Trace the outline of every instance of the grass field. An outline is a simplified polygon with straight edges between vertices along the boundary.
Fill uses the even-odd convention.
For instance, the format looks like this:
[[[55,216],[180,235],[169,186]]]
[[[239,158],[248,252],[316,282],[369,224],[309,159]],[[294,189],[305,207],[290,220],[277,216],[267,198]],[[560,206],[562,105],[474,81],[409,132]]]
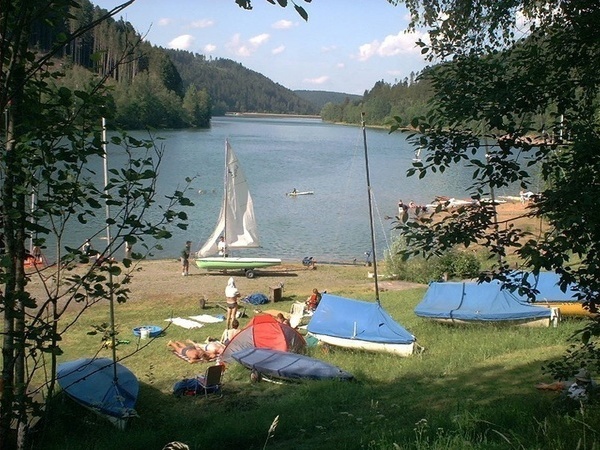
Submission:
[[[196,331],[171,325],[161,337],[148,341],[134,339],[131,329],[141,325],[167,325],[166,317],[224,313],[217,305],[228,276],[200,274],[197,270],[189,277],[178,277],[179,267],[175,261],[148,262],[132,285],[132,300],[117,307],[118,338],[130,342],[118,346],[119,358],[142,346],[137,353],[122,362],[138,376],[141,386],[137,408],[140,418],[133,419],[124,433],[62,396],[57,398],[45,427],[36,434],[36,448],[53,450],[84,449],[159,449],[172,440],[184,441],[192,449],[509,449],[592,449],[600,445],[597,429],[599,413],[594,408],[570,417],[556,411],[556,394],[536,391],[534,383],[550,379],[540,371],[543,362],[560,356],[566,348],[568,338],[582,323],[563,321],[558,328],[537,328],[484,326],[452,327],[416,318],[412,309],[421,299],[427,287],[382,283],[381,302],[385,309],[417,338],[426,351],[408,358],[319,346],[309,350],[310,355],[339,366],[355,375],[356,382],[307,382],[295,384],[250,383],[249,372],[236,363],[227,366],[223,398],[186,397],[177,398],[171,393],[175,381],[204,372],[208,364],[189,364],[173,356],[165,347],[169,339],[204,341],[208,336],[220,337],[223,324],[208,325]],[[250,280],[236,277],[243,295],[253,292],[268,293],[268,287],[284,281],[283,301],[266,307],[288,311],[293,300],[304,300],[314,286],[339,295],[374,301],[373,280],[367,277],[367,267],[322,265],[312,272],[294,265]],[[64,336],[62,361],[95,354],[110,357],[110,350],[101,348],[100,337],[86,334],[93,326],[108,320],[108,309],[97,304]],[[200,311],[198,299],[208,297],[208,309]],[[277,416],[278,424],[269,436],[268,431]],[[250,307],[242,326],[254,315]]]

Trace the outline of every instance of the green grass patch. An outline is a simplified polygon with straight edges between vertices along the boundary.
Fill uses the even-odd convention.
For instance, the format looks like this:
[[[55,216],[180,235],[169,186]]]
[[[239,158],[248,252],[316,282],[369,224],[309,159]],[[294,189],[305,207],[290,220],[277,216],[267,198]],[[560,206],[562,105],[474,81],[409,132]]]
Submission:
[[[355,375],[356,382],[251,383],[248,371],[235,363],[227,367],[223,398],[186,397],[176,398],[171,394],[175,381],[204,372],[206,364],[189,364],[173,356],[166,347],[168,340],[204,340],[209,336],[220,337],[223,324],[208,325],[200,329],[188,330],[175,326],[169,327],[163,336],[151,341],[138,341],[130,330],[141,325],[166,325],[165,319],[172,315],[184,317],[201,313],[222,314],[218,307],[202,311],[196,306],[183,307],[178,304],[139,302],[116,306],[120,339],[131,341],[118,346],[118,355],[130,353],[133,348],[144,346],[138,353],[122,362],[139,377],[141,388],[137,409],[140,417],[132,420],[127,431],[119,432],[101,419],[59,395],[53,405],[51,417],[36,437],[38,447],[49,450],[90,449],[159,449],[172,440],[184,441],[192,449],[330,449],[541,449],[572,449],[581,438],[581,448],[597,448],[600,442],[594,426],[600,416],[594,407],[573,417],[556,412],[554,395],[536,391],[534,383],[548,379],[540,371],[542,362],[559,356],[565,350],[568,337],[581,325],[577,322],[564,322],[557,328],[478,326],[455,327],[420,319],[412,311],[426,290],[422,288],[404,291],[385,291],[380,296],[385,309],[416,337],[425,350],[422,354],[407,358],[328,347],[310,348],[310,355],[337,365]],[[70,330],[63,343],[64,360],[94,354],[100,347],[100,337],[86,334],[94,325],[106,321],[106,309],[96,306]],[[276,415],[280,421],[268,441],[267,433]],[[364,292],[354,293],[350,290],[339,294],[364,298]],[[290,300],[277,304],[278,309],[289,310]],[[101,355],[110,357],[110,349],[101,349]]]

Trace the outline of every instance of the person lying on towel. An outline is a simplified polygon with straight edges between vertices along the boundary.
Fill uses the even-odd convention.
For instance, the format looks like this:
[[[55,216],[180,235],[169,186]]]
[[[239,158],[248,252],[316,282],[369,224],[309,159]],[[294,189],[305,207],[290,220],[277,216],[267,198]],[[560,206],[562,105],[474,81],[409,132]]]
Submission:
[[[216,341],[212,341],[205,344],[199,344],[187,339],[185,343],[180,341],[169,341],[167,345],[169,347],[191,363],[201,361],[211,361],[217,358],[223,351],[225,347],[222,343]]]

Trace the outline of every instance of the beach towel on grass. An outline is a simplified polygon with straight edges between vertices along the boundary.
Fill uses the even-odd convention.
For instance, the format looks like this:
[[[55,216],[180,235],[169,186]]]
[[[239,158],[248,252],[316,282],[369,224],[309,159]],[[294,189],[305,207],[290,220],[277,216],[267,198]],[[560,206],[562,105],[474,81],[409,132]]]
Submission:
[[[218,317],[205,314],[194,316],[189,316],[189,318],[195,321],[201,322],[204,323],[216,323],[224,321],[224,319],[222,315]]]
[[[178,317],[176,318],[171,318],[164,320],[170,322],[171,322],[176,325],[180,326],[187,329],[198,328],[200,328],[204,325],[196,321]]]

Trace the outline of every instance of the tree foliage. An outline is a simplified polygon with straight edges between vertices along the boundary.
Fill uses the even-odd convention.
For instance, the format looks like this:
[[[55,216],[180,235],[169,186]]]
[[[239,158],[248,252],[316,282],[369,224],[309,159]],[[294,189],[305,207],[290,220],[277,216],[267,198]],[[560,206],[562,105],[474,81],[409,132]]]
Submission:
[[[61,337],[91,305],[126,301],[129,293],[128,285],[137,260],[150,253],[160,240],[170,237],[172,226],[186,227],[187,215],[177,208],[191,204],[180,190],[160,202],[155,195],[156,178],[163,152],[152,140],[140,141],[123,134],[113,136],[110,143],[104,142],[101,116],[112,111],[107,81],[118,69],[119,64],[138,55],[136,45],[123,48],[124,53],[112,56],[113,71],[93,78],[81,70],[72,70],[73,77],[67,78],[57,56],[66,52],[68,47],[89,35],[90,31],[132,2],[127,2],[79,27],[72,25],[75,4],[68,0],[55,0],[46,2],[13,1],[0,7],[0,82],[0,109],[3,114],[0,136],[0,198],[2,250],[0,265],[2,328],[2,396],[0,400],[0,448],[26,448],[29,426],[42,412],[42,404],[35,400],[35,393],[42,392],[45,399],[52,397]],[[98,251],[98,261],[93,261],[79,249],[64,245],[64,236],[75,226],[88,226],[93,217],[99,217],[103,226],[89,234],[107,232],[107,247]],[[105,158],[105,145],[119,146],[127,161],[123,166],[106,171],[107,183],[99,184],[91,163]],[[27,242],[42,250],[53,247],[57,262],[49,267],[37,260],[34,264],[26,249]],[[27,286],[32,278],[38,278],[45,287],[44,293],[34,295]],[[126,242],[137,247],[132,257],[116,258]],[[32,46],[31,36],[45,40],[46,52]],[[69,321],[64,318],[65,311],[75,306],[81,312]],[[11,440],[11,423],[17,423],[16,443]],[[147,218],[149,210],[159,210],[152,220]]]
[[[370,125],[384,125],[392,123],[394,117],[401,117],[406,118],[424,115],[427,111],[428,103],[431,97],[431,89],[429,81],[425,79],[419,81],[415,80],[416,74],[412,73],[410,78],[406,78],[392,85],[383,81],[379,81],[358,100],[351,100],[347,98],[341,104],[329,103],[325,105],[321,111],[321,116],[325,121],[334,122],[353,123],[357,124],[361,123],[361,112],[365,113]],[[399,124],[403,127],[408,127],[411,123],[405,119]]]
[[[426,156],[409,170],[409,174],[425,177],[428,172],[443,171],[452,164],[466,164],[473,169],[473,183],[468,190],[474,199],[493,198],[495,190],[518,182],[524,189],[530,185],[533,165],[539,170],[544,187],[527,211],[529,216],[546,219],[550,229],[541,236],[534,236],[508,223],[498,224],[493,202],[459,209],[439,220],[404,225],[403,230],[412,250],[405,254],[440,254],[458,244],[468,246],[477,243],[487,246],[498,261],[492,274],[482,274],[482,280],[494,276],[504,280],[509,269],[505,255],[515,251],[523,261],[522,270],[532,271],[549,270],[559,272],[563,284],[574,282],[580,287],[580,296],[592,310],[598,306],[600,287],[600,219],[597,213],[600,201],[598,151],[600,140],[599,88],[600,36],[597,32],[600,4],[581,0],[529,2],[458,2],[450,0],[405,0],[412,16],[411,27],[428,27],[430,42],[420,44],[429,59],[442,61],[423,76],[431,83],[433,94],[430,112],[411,121],[419,133],[412,135],[413,144],[426,149]],[[583,343],[591,352],[578,352],[570,367],[581,365],[600,368],[600,361],[593,351],[593,341],[600,331],[599,322],[582,331]],[[398,117],[391,131],[400,127],[404,121]]]

